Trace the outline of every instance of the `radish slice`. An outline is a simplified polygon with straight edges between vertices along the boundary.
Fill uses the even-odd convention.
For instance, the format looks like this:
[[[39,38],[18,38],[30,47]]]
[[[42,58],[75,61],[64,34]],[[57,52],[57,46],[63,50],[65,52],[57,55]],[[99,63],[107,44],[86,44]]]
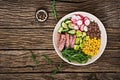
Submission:
[[[80,19],[84,19],[84,17],[82,15],[78,14],[76,14],[77,17],[78,15]]]
[[[88,31],[88,27],[86,26],[85,25],[83,29],[86,33]]]
[[[77,22],[77,26],[78,24],[79,26],[83,24],[83,21],[82,20],[78,20]]]
[[[76,24],[74,27],[75,30],[78,30],[79,28]]]
[[[72,25],[76,31],[77,30],[80,28],[76,25],[76,24],[72,24]]]
[[[84,19],[84,23],[87,27],[90,23],[90,20],[87,18]]]
[[[72,19],[76,19],[77,18],[75,14],[74,16],[73,14]]]
[[[84,25],[81,25],[80,27],[80,31],[83,31],[84,29]]]
[[[76,16],[76,20],[78,20],[83,19],[79,16]]]
[[[76,23],[76,20],[75,19],[71,19],[72,22],[75,23]]]

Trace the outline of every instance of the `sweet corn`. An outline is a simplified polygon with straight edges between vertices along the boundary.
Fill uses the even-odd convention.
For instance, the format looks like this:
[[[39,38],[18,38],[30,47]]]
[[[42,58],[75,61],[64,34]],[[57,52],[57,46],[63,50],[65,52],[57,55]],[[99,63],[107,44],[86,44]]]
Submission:
[[[93,38],[93,39],[88,38],[88,39],[89,40],[85,41],[84,45],[84,49],[83,47],[82,50],[85,54],[92,56],[96,55],[98,53],[100,46],[100,39]]]

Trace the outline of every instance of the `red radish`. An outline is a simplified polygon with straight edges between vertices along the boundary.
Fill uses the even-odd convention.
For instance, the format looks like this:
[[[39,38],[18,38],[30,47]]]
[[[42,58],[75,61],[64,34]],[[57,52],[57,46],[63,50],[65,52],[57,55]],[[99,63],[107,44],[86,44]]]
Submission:
[[[71,21],[74,23],[76,20],[72,18],[71,17]]]
[[[76,24],[78,22],[74,19],[71,19],[72,23]]]
[[[85,18],[81,15],[79,14],[77,14],[75,15],[78,16],[79,16],[81,20]]]
[[[86,33],[88,31],[88,27],[86,26],[85,25],[83,29]]]
[[[73,14],[72,19],[76,19],[77,18],[75,14],[74,16]]]
[[[83,24],[83,21],[82,20],[78,20],[77,22],[77,26],[78,24],[79,26]]]
[[[80,16],[76,16],[76,20],[81,20],[82,18]]]
[[[89,18],[85,17],[84,19],[84,23],[87,27],[90,23],[90,22]]]
[[[83,31],[84,29],[84,25],[82,25],[79,27],[80,31]]]
[[[80,28],[76,25],[74,25],[74,29],[77,30]]]

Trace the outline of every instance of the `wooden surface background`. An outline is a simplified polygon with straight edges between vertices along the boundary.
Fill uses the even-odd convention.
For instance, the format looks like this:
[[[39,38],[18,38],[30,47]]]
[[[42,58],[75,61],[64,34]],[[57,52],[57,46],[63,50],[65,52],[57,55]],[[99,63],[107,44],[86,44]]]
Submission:
[[[55,26],[57,22],[52,15],[51,4],[52,4],[52,0],[0,0],[0,80],[120,80],[120,0],[57,0],[56,7],[59,19],[63,17],[65,15],[71,12],[76,11],[85,11],[93,14],[99,18],[103,23],[106,29],[108,39],[107,46],[102,56],[94,63],[87,66],[74,66],[67,63],[63,61],[61,62],[63,63],[62,68],[58,74],[54,76],[49,76],[50,72],[56,67],[50,65],[40,57],[42,54],[46,54],[55,61],[55,64],[59,64],[60,60],[61,60],[58,56],[54,50],[52,42],[52,35],[54,27]],[[39,23],[35,18],[35,13],[37,9],[41,8],[41,7],[46,9],[48,11],[49,15],[49,16],[48,20],[44,23]],[[33,51],[37,56],[39,63],[38,67],[35,67],[35,66],[31,58],[31,53],[27,50],[22,49],[21,46],[23,46]]]

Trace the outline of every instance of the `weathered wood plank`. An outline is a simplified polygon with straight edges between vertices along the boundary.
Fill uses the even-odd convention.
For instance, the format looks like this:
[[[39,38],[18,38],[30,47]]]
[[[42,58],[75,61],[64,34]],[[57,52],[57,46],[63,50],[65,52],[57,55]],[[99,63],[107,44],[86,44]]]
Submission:
[[[119,77],[120,73],[59,73],[54,76],[50,76],[49,73],[26,73],[28,74],[24,73],[19,73],[21,74],[0,74],[0,79],[3,80],[74,80],[72,79],[77,80],[120,80],[120,75]]]
[[[23,46],[29,49],[53,49],[53,44],[52,39],[53,29],[0,29],[0,49],[21,49],[21,46]],[[107,49],[119,49],[120,47],[120,35],[119,33],[120,29],[114,29],[106,28],[108,35],[108,40]]]
[[[36,0],[32,1],[26,0],[22,1],[18,0],[12,0],[8,1],[10,0],[0,1],[0,28],[43,28],[47,27],[51,28],[52,26],[52,29],[57,22],[56,20],[55,22],[53,15],[52,17],[51,8],[52,1],[46,1]],[[120,8],[117,4],[119,4],[119,0],[116,3],[115,0],[98,0],[100,1],[96,0],[89,1],[87,0],[80,3],[72,3],[68,1],[68,3],[59,1],[56,3],[56,7],[58,14],[59,19],[65,15],[71,12],[76,11],[84,11],[89,12],[95,15],[104,23],[105,27],[108,27],[119,28],[119,23],[118,19],[119,15],[119,11],[118,8]],[[49,13],[49,17],[48,21],[44,23],[40,23],[36,21],[35,16],[35,12],[39,7],[44,7]]]
[[[52,59],[54,60],[55,64],[59,64],[61,59],[58,56],[54,50],[34,50],[32,51],[36,54],[37,58],[38,62],[39,60],[39,64],[37,68],[35,66],[34,62],[32,61],[31,54],[29,51],[25,51],[21,50],[19,51],[16,50],[12,51],[0,51],[0,73],[18,72],[51,72],[54,68],[55,70],[55,66],[52,66],[41,57],[42,54],[46,54],[47,55]],[[61,72],[120,72],[120,63],[119,61],[120,57],[119,52],[120,54],[120,50],[105,50],[105,51],[101,57],[102,58],[99,58],[96,62],[92,64],[87,66],[83,66],[79,67],[80,66],[74,66],[67,63],[63,61],[62,60],[62,64],[63,62]],[[34,68],[36,69],[33,69]]]

